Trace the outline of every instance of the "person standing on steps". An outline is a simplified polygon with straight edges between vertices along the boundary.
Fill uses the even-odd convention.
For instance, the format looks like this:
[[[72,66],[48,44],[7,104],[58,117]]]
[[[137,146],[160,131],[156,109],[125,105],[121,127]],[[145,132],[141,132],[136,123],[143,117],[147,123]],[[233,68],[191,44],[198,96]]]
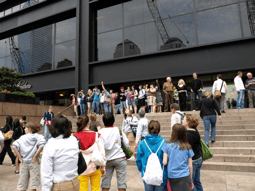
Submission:
[[[242,79],[243,74],[240,70],[237,74],[237,75],[234,80],[234,82],[238,96],[237,98],[237,102],[236,109],[244,109],[244,103],[245,89]]]
[[[103,81],[101,82],[102,88],[103,89],[105,93],[104,96],[105,94],[104,101],[104,108],[105,112],[111,112],[111,103],[112,99],[111,95],[109,91],[110,91],[107,87],[107,90],[104,86]]]
[[[96,113],[92,113],[90,116],[90,120],[89,129],[95,132],[97,132],[102,129],[102,127],[101,123],[97,120],[98,118],[97,114]]]
[[[185,116],[185,113],[181,112],[180,109],[179,105],[175,103],[174,103],[172,104],[171,104],[170,108],[172,113],[171,120],[171,129],[172,131],[172,127],[177,123],[182,124],[182,121]]]
[[[12,166],[15,166],[15,160],[16,158],[12,151],[11,146],[10,146],[12,142],[13,139],[8,139],[10,140],[4,140],[4,146],[1,153],[0,154],[0,164],[1,166],[3,162],[6,154],[7,152],[9,156],[10,157],[12,162]],[[13,118],[11,116],[7,116],[6,119],[6,123],[4,127],[0,129],[0,132],[1,130],[3,134],[4,134],[8,132],[13,129],[12,128]]]
[[[86,108],[85,110],[86,106],[85,108],[86,101],[86,97],[83,90],[81,90],[80,93],[81,93],[80,96],[80,105],[81,115],[85,115],[86,111],[85,113]]]
[[[120,95],[121,111],[121,114],[125,113],[126,105],[126,98],[125,91],[124,87],[121,87],[120,90],[121,90]]]
[[[221,92],[221,96],[219,98],[215,98],[216,101],[222,113],[226,113],[224,109],[224,103],[227,92],[227,86],[226,82],[222,80],[222,75],[220,74],[217,75],[217,80],[214,82],[212,90],[212,94],[214,95],[217,90]]]
[[[247,76],[248,78],[245,83],[245,86],[248,91],[249,104],[249,108],[254,108],[255,96],[255,77],[253,77],[252,73],[248,72],[250,73],[247,73]]]
[[[73,93],[71,96],[72,96],[72,104],[74,107],[74,112],[76,116],[77,117],[78,117],[77,106],[77,102],[76,97]]]
[[[156,81],[156,103],[157,111],[161,113],[162,112],[163,100],[161,93],[160,85],[157,79]]]
[[[197,127],[199,124],[198,120],[195,115],[188,114],[184,117],[183,121],[183,125],[186,129],[186,133],[189,144],[190,144],[195,155],[192,157],[193,171],[193,180],[194,186],[193,191],[203,191],[203,187],[200,180],[200,173],[203,161],[201,154],[201,143],[200,139],[201,139],[200,135],[197,129]]]
[[[138,105],[139,107],[144,109],[145,110],[146,105],[145,101],[146,99],[145,94],[146,96],[145,88],[144,90],[142,85],[139,85],[139,89],[138,100]]]
[[[169,103],[170,101],[170,106],[173,102],[174,97],[173,86],[171,77],[167,77],[167,83],[166,81],[163,85],[163,91],[165,94],[165,107],[164,111],[167,112],[168,112],[169,107]]]
[[[44,129],[44,138],[46,141],[47,142],[51,137],[51,135],[49,131],[49,128],[51,124],[53,119],[54,119],[53,106],[50,106],[48,112],[47,110],[44,114],[44,118],[43,119],[45,120]]]
[[[196,101],[196,99],[197,95],[199,99],[199,103],[202,99],[202,94],[203,84],[202,80],[198,78],[197,73],[193,73],[193,80],[191,82],[191,90],[192,94],[193,106],[193,110],[197,110],[197,106],[198,108]]]
[[[136,139],[135,144],[136,142],[136,147],[138,146],[139,142],[140,141],[144,140],[146,135],[150,134],[148,132],[148,127],[149,121],[145,116],[145,110],[142,108],[140,108],[138,113],[140,117],[139,121],[138,122]]]
[[[181,78],[178,82],[177,90],[179,98],[179,102],[180,110],[182,111],[186,111],[186,103],[187,91],[187,87],[184,80],[182,79]]]
[[[100,91],[96,85],[95,88],[93,90],[93,96],[92,109],[92,113],[95,112],[95,108],[97,108],[96,112],[99,116],[100,107],[99,109],[100,105],[99,107],[100,104],[100,100],[99,95],[100,97]]]
[[[212,93],[208,91],[204,93],[206,97],[202,99],[202,100],[199,105],[200,113],[201,118],[203,119],[205,131],[204,133],[205,141],[206,144],[209,148],[209,132],[211,127],[211,142],[214,143],[216,139],[216,125],[217,119],[216,112],[218,113],[218,117],[220,121],[221,119],[221,113],[218,105],[215,100],[215,99],[212,98],[211,94]]]

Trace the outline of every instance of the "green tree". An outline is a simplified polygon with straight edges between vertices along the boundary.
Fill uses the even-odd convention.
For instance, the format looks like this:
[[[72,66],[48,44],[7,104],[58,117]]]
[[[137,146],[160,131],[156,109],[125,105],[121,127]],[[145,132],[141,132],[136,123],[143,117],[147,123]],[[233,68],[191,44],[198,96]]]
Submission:
[[[22,89],[21,89],[18,87],[16,87],[16,83],[17,84],[22,80],[21,75],[21,73],[15,73],[15,70],[7,68],[8,67],[4,67],[0,68],[0,90],[5,90],[13,92],[25,92],[28,90]]]

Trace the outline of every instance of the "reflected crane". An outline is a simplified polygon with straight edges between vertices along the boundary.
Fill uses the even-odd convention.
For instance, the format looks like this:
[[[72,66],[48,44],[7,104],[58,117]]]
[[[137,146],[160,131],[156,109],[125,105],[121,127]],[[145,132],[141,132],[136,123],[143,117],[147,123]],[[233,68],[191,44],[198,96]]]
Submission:
[[[248,0],[247,2],[246,0],[247,10],[247,11],[249,22],[251,33],[254,37],[255,33],[255,0]]]

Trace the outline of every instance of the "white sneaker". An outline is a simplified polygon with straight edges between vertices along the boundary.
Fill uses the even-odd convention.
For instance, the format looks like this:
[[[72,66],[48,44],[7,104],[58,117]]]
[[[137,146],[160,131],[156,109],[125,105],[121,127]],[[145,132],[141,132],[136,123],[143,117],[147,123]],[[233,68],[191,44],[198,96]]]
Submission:
[[[132,157],[127,160],[135,160],[135,157],[133,155]]]

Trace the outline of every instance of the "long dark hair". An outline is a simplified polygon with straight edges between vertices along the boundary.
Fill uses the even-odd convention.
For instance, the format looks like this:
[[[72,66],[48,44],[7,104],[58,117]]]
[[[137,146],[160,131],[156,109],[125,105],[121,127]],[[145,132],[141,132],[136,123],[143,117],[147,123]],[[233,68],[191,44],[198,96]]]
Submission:
[[[80,116],[79,116],[76,123],[77,127],[77,132],[82,132],[84,128],[88,125],[89,121],[89,117],[86,115],[82,115]]]
[[[182,150],[186,150],[186,149],[190,150],[191,149],[191,145],[188,142],[186,134],[186,130],[184,126],[182,124],[176,123],[172,128],[172,132],[171,137],[169,141],[166,143],[174,143],[176,146],[176,148],[178,144],[179,145],[179,149]]]
[[[13,130],[17,129],[15,128],[20,128],[19,118],[18,120],[18,118],[14,120],[13,123]]]
[[[6,119],[6,123],[9,127],[9,129],[11,129],[13,121],[13,118],[11,116],[7,116]]]

